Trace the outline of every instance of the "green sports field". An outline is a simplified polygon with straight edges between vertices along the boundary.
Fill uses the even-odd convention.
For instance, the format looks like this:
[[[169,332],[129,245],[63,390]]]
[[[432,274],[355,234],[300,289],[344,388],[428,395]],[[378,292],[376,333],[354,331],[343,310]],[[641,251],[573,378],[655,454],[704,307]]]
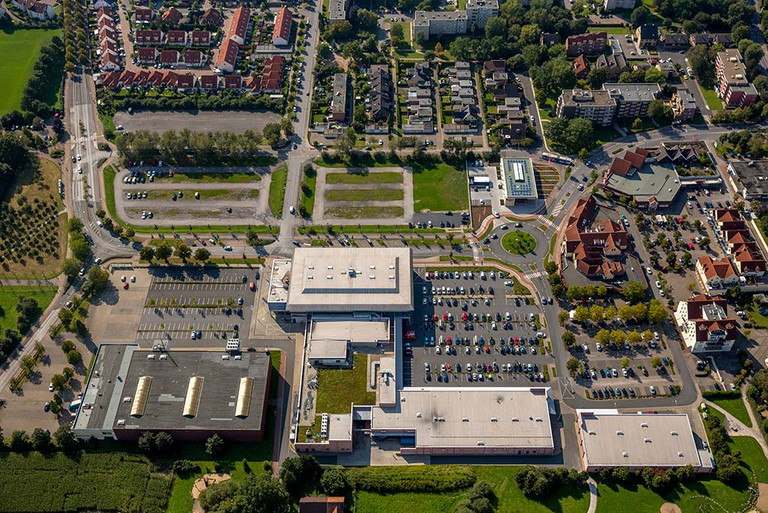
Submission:
[[[24,88],[37,60],[41,47],[52,39],[54,35],[60,34],[60,30],[30,29],[21,29],[8,32],[0,31],[0,73],[0,116],[19,108]]]

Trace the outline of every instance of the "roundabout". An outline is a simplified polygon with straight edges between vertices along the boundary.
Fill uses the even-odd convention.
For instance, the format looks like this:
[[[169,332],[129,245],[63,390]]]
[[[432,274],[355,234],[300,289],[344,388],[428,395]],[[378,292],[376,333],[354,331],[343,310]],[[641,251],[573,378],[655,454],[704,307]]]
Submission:
[[[515,231],[504,234],[501,239],[501,245],[504,250],[514,255],[524,256],[533,252],[536,248],[537,243],[535,238],[530,234],[523,231],[517,230]]]

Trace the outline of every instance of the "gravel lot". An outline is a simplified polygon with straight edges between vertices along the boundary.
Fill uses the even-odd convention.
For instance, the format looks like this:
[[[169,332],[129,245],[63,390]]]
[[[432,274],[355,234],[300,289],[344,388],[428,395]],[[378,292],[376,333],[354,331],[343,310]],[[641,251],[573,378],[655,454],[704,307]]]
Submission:
[[[124,112],[115,113],[114,122],[116,126],[120,125],[124,127],[123,131],[128,132],[142,130],[148,130],[160,132],[171,130],[179,131],[186,128],[192,131],[204,132],[215,131],[228,131],[236,133],[241,133],[247,130],[262,131],[266,124],[280,121],[281,117],[273,112],[257,112],[235,111],[223,113],[214,111],[198,112],[161,112],[144,111],[131,114]]]

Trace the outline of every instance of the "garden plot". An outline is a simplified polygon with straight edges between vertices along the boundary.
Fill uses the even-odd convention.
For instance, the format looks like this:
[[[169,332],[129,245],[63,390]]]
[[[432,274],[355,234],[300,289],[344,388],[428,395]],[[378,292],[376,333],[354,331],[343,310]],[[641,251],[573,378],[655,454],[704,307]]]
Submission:
[[[547,198],[559,181],[559,174],[555,168],[539,165],[534,165],[536,173],[535,173],[537,180],[537,185],[539,192],[541,198]]]

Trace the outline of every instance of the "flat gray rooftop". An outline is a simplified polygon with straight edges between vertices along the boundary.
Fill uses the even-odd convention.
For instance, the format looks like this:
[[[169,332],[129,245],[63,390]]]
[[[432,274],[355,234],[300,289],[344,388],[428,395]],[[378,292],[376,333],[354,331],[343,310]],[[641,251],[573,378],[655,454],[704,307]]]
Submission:
[[[686,414],[646,414],[606,412],[581,410],[578,412],[579,434],[582,440],[587,466],[672,467],[690,465],[697,467],[701,466],[701,460],[694,440],[690,422]]]
[[[120,345],[102,345],[99,351],[81,410],[93,409],[89,416],[79,415],[76,427],[114,429],[159,430],[261,430],[263,412],[266,396],[270,357],[263,353],[242,353],[240,361],[231,356],[224,361],[222,351],[171,351],[166,353],[138,350],[134,346]],[[237,417],[235,411],[242,378],[251,378],[250,395],[244,399],[246,414]],[[131,416],[132,408],[140,404],[137,386],[142,377],[151,378],[143,413]],[[184,409],[191,378],[202,377],[202,385],[192,397],[193,414],[185,416]]]
[[[644,202],[654,196],[659,203],[672,203],[677,196],[681,188],[679,177],[673,166],[668,164],[654,164],[646,163],[644,166],[629,176],[623,176],[612,172],[606,183],[608,187],[624,194],[632,196],[639,202]]]

